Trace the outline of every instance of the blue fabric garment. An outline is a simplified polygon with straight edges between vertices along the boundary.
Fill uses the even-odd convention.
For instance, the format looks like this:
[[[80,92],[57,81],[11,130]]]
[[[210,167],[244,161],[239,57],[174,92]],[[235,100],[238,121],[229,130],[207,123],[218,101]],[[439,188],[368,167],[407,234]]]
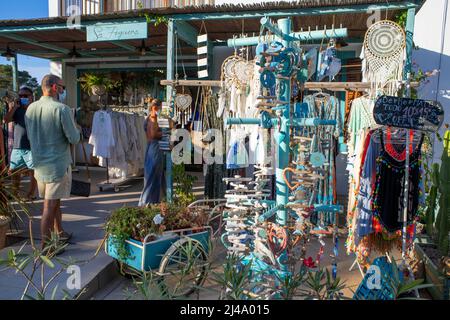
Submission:
[[[144,206],[148,204],[155,204],[160,202],[160,195],[163,176],[163,158],[158,141],[154,140],[148,143],[146,152],[145,156],[144,173],[144,188],[140,197],[139,206]]]
[[[357,202],[357,206],[359,213],[355,222],[356,223],[355,234],[355,244],[358,245],[359,241],[365,236],[372,233],[372,220],[373,214],[371,206],[373,199],[372,200],[373,185],[375,177],[377,164],[376,160],[381,151],[381,147],[380,143],[371,138],[368,148],[366,156],[364,160],[364,164],[360,179],[360,188]]]

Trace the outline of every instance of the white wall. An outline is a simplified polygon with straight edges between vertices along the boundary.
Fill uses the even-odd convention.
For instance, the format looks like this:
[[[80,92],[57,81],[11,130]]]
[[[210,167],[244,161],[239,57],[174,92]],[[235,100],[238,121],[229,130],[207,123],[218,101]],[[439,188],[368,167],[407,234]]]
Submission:
[[[60,5],[60,1],[58,0],[48,0],[49,16],[50,17],[55,17],[59,15],[59,11],[60,11],[59,7]]]
[[[421,98],[440,101],[446,113],[444,123],[450,123],[450,22],[450,0],[427,0],[421,9],[416,15],[414,42],[420,49],[413,52],[413,60],[419,67],[425,71],[430,71],[435,69],[440,70],[439,75],[429,78],[430,82],[422,86],[419,92]],[[435,146],[434,161],[439,161],[442,151],[442,144],[436,140]],[[441,129],[441,134],[445,129],[444,125]]]

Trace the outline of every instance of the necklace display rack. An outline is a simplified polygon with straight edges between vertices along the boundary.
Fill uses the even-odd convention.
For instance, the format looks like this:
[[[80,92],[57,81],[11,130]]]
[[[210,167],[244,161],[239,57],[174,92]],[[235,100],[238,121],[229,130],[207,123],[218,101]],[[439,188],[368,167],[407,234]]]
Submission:
[[[291,118],[291,80],[296,78],[301,61],[301,49],[294,45],[291,36],[291,19],[280,19],[275,26],[267,19],[261,19],[262,26],[277,36],[277,41],[267,44],[258,42],[257,52],[261,52],[256,59],[262,71],[260,79],[262,87],[259,97],[260,118],[230,118],[226,120],[227,125],[257,125],[266,129],[271,128],[274,132],[278,162],[275,169],[277,191],[275,201],[261,203],[259,198],[250,207],[250,212],[242,207],[232,209],[238,212],[247,212],[250,218],[245,224],[242,218],[230,221],[240,223],[240,227],[252,230],[252,247],[247,247],[241,243],[233,244],[233,250],[239,250],[244,256],[244,263],[252,263],[252,270],[271,276],[274,283],[290,274],[288,263],[291,253],[288,249],[290,243],[299,243],[299,239],[307,233],[316,235],[321,245],[316,261],[319,265],[324,247],[323,237],[328,230],[308,226],[310,214],[314,212],[337,214],[343,211],[343,207],[329,201],[317,202],[318,196],[314,191],[317,182],[324,184],[328,194],[333,194],[332,184],[328,184],[330,176],[328,174],[332,168],[331,157],[323,157],[315,161],[323,163],[314,163],[314,158],[319,155],[313,152],[308,155],[308,159],[290,165],[291,149],[291,132],[306,127],[326,132],[326,128],[334,127],[338,124],[335,118],[325,118],[315,114],[310,117]],[[310,149],[314,141],[308,137],[292,138],[294,144],[303,144],[303,148]],[[303,187],[301,192],[309,195],[308,201],[295,201],[300,183]],[[244,191],[241,187],[234,185],[232,192]],[[336,235],[337,228],[334,227],[329,235]],[[289,179],[286,175],[289,171],[295,174]],[[234,202],[243,196],[234,194]],[[289,180],[294,181],[294,188]],[[241,235],[242,240],[248,235]],[[333,250],[336,257],[338,250]],[[336,276],[336,268],[332,274]],[[232,242],[228,235],[228,242]]]

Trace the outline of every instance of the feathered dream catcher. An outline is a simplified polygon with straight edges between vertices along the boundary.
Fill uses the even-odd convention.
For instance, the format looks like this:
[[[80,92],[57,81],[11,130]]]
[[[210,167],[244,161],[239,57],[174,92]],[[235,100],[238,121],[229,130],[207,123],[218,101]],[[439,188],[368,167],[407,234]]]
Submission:
[[[174,113],[175,117],[173,120],[177,123],[182,125],[182,126],[187,124],[191,109],[190,111],[193,100],[191,93],[189,89],[184,87],[181,88],[181,92],[179,92],[180,88],[178,86],[175,90],[175,95],[173,99],[174,107]]]
[[[381,89],[386,95],[394,95],[398,89],[398,81],[402,79],[405,56],[406,38],[405,32],[400,25],[392,21],[387,20],[383,20],[373,24],[367,31],[365,37],[362,54],[363,58],[363,76],[366,81],[375,83],[375,93]]]

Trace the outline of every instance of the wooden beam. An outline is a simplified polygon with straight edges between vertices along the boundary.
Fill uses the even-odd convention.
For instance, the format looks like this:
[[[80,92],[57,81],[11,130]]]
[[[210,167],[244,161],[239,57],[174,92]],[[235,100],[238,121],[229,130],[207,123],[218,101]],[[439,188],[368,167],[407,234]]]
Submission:
[[[172,80],[162,80],[161,79],[160,84],[164,86],[175,86],[179,85],[184,86],[202,86],[221,87],[222,85],[222,81],[210,80],[180,80],[176,81]]]
[[[304,86],[305,89],[320,89],[334,91],[339,91],[352,90],[356,91],[360,90],[369,89],[372,87],[372,83],[364,82],[307,82]],[[176,81],[170,80],[161,80],[160,84],[164,86],[200,86],[221,87],[223,84],[223,82],[218,80],[180,80]],[[417,83],[411,83],[412,87],[416,87],[420,84],[416,82]]]
[[[192,26],[188,23],[183,21],[175,21],[174,23],[176,32],[179,38],[180,39],[184,41],[189,45],[193,47],[197,47],[197,39],[198,31]]]
[[[61,53],[66,54],[68,54],[71,50],[55,46],[50,44],[42,43],[39,42],[25,37],[20,35],[14,34],[10,33],[12,34],[3,34],[0,36],[4,37],[22,42],[29,44],[30,44],[44,48]]]

